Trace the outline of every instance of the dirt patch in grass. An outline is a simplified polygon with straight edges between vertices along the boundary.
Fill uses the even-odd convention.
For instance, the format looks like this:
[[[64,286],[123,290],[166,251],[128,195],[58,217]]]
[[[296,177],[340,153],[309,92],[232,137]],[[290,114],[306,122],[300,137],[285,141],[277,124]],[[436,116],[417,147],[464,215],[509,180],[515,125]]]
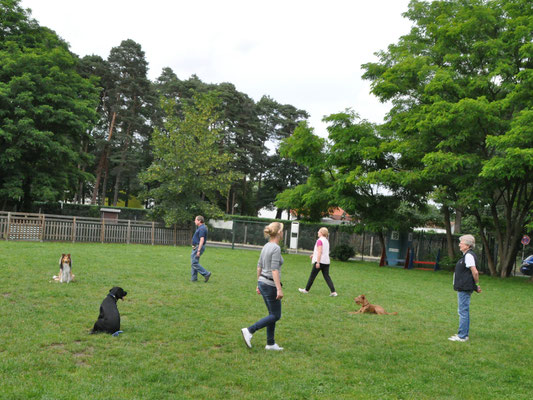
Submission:
[[[72,355],[75,360],[77,366],[87,366],[89,365],[88,361],[92,356],[93,351],[93,347],[88,347],[86,349],[72,353]]]
[[[55,342],[45,346],[47,345],[43,345],[43,347],[48,347],[46,348],[52,349],[53,352],[59,354],[63,354],[67,353],[67,350],[65,348],[65,344],[63,343],[59,343]]]

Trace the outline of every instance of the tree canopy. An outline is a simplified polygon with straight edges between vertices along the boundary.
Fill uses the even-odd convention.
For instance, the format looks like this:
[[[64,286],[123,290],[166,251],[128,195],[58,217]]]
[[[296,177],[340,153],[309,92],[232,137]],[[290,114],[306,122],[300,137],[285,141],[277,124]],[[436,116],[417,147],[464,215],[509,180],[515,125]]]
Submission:
[[[292,209],[299,214],[317,222],[334,207],[340,207],[356,221],[355,230],[369,230],[378,233],[383,249],[385,246],[384,232],[388,230],[403,230],[408,229],[420,222],[419,211],[424,211],[424,203],[415,197],[409,197],[406,190],[400,185],[390,185],[385,188],[377,177],[380,172],[395,165],[396,159],[389,153],[387,144],[380,132],[380,127],[365,120],[361,120],[352,110],[330,115],[323,119],[328,123],[328,141],[315,135],[312,128],[302,122],[291,137],[285,140],[281,148],[283,154],[309,168],[310,176],[305,183],[279,194],[276,205]]]
[[[175,110],[176,106],[174,100],[162,99],[165,118],[164,129],[155,129],[152,140],[154,160],[147,170],[141,174],[141,178],[150,189],[145,195],[154,202],[154,214],[164,220],[168,225],[190,221],[198,214],[212,217],[221,216],[222,212],[213,201],[218,194],[226,194],[232,183],[238,176],[230,167],[233,156],[223,150],[222,120],[216,110],[219,99],[212,94],[199,94],[183,104],[183,115],[176,115]]]
[[[220,119],[217,126],[223,151],[231,156],[229,165],[236,173],[228,191],[220,192],[208,199],[218,208],[229,212],[255,216],[263,206],[270,206],[278,192],[305,179],[307,170],[280,156],[277,150],[280,139],[291,134],[298,122],[308,117],[306,112],[291,105],[281,104],[266,95],[257,102],[228,82],[214,84],[202,82],[195,74],[184,80],[179,79],[170,68],[165,68],[154,83],[147,78],[148,64],[140,44],[128,38],[112,48],[106,60],[96,55],[86,55],[80,59],[69,51],[68,45],[53,32],[30,18],[30,11],[21,8],[18,0],[1,0],[0,27],[0,62],[0,120],[0,204],[3,209],[29,209],[33,200],[54,201],[61,200],[116,205],[124,199],[126,207],[130,198],[138,197],[145,188],[138,175],[152,163],[151,135],[154,127],[163,130],[168,111],[161,107],[159,97],[171,100],[176,117],[183,117],[187,103],[199,94],[217,94],[216,113]]]
[[[526,0],[436,0],[431,2],[412,0],[405,15],[414,23],[411,31],[386,50],[377,53],[378,61],[363,65],[365,79],[371,80],[371,90],[382,102],[389,101],[392,107],[381,127],[359,119],[352,111],[327,116],[329,137],[326,143],[315,137],[309,127],[301,127],[282,147],[283,153],[309,168],[311,175],[306,184],[278,195],[278,204],[308,213],[308,217],[315,218],[328,207],[339,206],[372,230],[395,229],[416,224],[424,205],[431,199],[440,204],[448,231],[449,250],[453,253],[450,218],[452,209],[475,217],[486,249],[490,248],[488,235],[491,231],[496,239],[498,262],[487,252],[491,274],[508,276],[514,265],[521,236],[532,217],[533,187],[532,79],[533,51],[533,3]]]
[[[0,101],[0,203],[4,209],[17,203],[27,207],[35,200],[61,201],[75,192],[79,181],[91,180],[91,175],[78,168],[78,162],[90,160],[89,154],[84,151],[83,144],[88,138],[88,130],[96,119],[97,92],[92,82],[84,78],[77,72],[78,58],[69,52],[67,44],[48,28],[41,27],[18,5],[18,1],[2,0],[0,4]]]
[[[405,186],[416,183],[430,192],[445,206],[458,206],[477,217],[483,242],[488,243],[485,232],[494,231],[497,240],[499,257],[498,265],[489,259],[490,272],[507,276],[512,270],[519,243],[533,200],[533,137],[531,124],[533,47],[533,4],[526,0],[460,0],[427,2],[412,0],[405,15],[414,23],[411,32],[378,54],[379,62],[366,64],[364,77],[371,81],[372,91],[380,100],[392,102],[392,108],[387,117],[386,126],[398,161],[396,169],[384,171],[380,177],[384,183],[399,182]]]

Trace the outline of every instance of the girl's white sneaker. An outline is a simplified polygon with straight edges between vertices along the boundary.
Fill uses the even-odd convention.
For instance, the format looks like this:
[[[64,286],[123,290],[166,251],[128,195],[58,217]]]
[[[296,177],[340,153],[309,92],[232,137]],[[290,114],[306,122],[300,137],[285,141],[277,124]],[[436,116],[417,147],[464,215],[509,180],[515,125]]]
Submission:
[[[275,343],[274,345],[266,345],[265,348],[267,350],[272,350],[279,351],[283,350],[283,348],[279,346],[279,345]]]
[[[247,347],[252,348],[251,341],[253,334],[249,332],[250,331],[246,328],[242,328],[241,330],[243,338]]]

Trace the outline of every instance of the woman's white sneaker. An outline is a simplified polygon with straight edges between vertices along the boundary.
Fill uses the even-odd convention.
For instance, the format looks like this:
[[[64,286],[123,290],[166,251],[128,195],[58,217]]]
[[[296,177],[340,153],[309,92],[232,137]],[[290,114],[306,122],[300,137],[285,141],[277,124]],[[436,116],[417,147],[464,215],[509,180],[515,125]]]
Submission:
[[[279,345],[275,343],[274,345],[266,345],[265,348],[266,350],[270,350],[279,351],[283,350],[283,348],[279,346]]]
[[[307,290],[300,288],[298,289],[300,293],[304,293],[305,294],[309,293]]]
[[[248,328],[242,328],[241,330],[243,338],[247,347],[252,348],[251,341],[253,334],[249,332]]]
[[[328,296],[333,297],[337,297],[338,296],[337,292],[333,292]]]
[[[469,337],[467,336],[464,338],[460,338],[457,334],[452,336],[447,340],[453,341],[464,342],[468,341]]]

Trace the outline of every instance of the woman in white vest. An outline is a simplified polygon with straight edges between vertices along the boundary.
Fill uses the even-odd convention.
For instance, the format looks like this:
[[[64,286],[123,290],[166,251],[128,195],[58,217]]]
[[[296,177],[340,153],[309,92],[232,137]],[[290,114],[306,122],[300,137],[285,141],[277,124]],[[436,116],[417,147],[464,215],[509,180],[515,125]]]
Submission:
[[[329,233],[328,228],[323,227],[318,230],[318,239],[315,244],[313,254],[310,256],[312,260],[312,268],[310,276],[305,289],[299,288],[299,292],[307,294],[311,288],[316,277],[321,270],[323,275],[323,276],[330,290],[330,296],[337,296],[334,286],[329,274],[330,261],[329,252],[329,240],[328,242]]]

